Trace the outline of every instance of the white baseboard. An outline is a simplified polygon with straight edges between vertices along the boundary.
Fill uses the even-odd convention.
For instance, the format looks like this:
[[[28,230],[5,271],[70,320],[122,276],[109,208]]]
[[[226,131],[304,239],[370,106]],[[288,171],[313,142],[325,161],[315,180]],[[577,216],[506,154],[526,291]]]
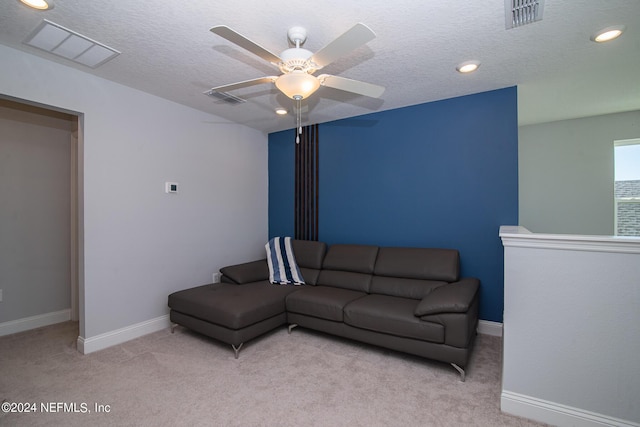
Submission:
[[[479,320],[477,330],[478,333],[488,335],[502,337],[502,333],[503,325],[502,323],[484,320]]]
[[[33,329],[71,320],[71,309],[65,309],[65,310],[37,315],[11,321],[0,323],[0,336],[3,336]]]
[[[640,427],[640,424],[633,422],[564,405],[516,393],[503,390],[501,397],[501,410],[506,413],[557,426],[596,427],[608,426],[631,427]]]
[[[101,350],[154,332],[170,327],[169,315],[165,315],[153,319],[112,331],[88,338],[79,336],[77,342],[77,347],[79,352],[86,354]]]

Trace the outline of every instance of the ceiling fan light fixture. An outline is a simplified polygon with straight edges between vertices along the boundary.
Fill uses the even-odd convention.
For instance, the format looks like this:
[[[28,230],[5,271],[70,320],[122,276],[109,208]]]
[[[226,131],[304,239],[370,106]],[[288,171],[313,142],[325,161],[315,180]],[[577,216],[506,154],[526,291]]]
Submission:
[[[273,83],[284,95],[293,100],[293,112],[296,116],[296,124],[297,130],[296,143],[300,143],[300,136],[302,132],[302,101],[312,95],[321,85],[355,94],[378,98],[384,91],[384,87],[336,76],[325,74],[317,77],[313,76],[314,72],[324,67],[343,55],[357,48],[376,37],[374,32],[368,27],[362,23],[358,23],[330,43],[314,53],[300,46],[305,43],[307,32],[303,27],[296,27],[290,28],[287,35],[290,42],[295,46],[282,52],[280,56],[276,55],[249,39],[224,25],[213,26],[211,32],[277,66],[283,74],[278,77],[270,76],[215,87],[205,92],[211,96],[237,89],[265,83]],[[286,110],[276,112],[280,114],[287,114]]]
[[[288,111],[284,108],[279,107],[281,108],[276,108],[275,111],[277,115],[287,115],[288,113]]]
[[[319,80],[315,77],[309,74],[302,72],[294,72],[282,75],[277,78],[275,82],[276,87],[288,97],[295,100],[297,96],[301,99],[305,99],[315,92],[320,86]]]
[[[475,71],[479,68],[480,64],[480,62],[476,60],[471,60],[473,61],[466,61],[459,64],[456,68],[456,70],[460,73],[465,74],[470,73]]]
[[[595,42],[600,43],[610,41],[617,38],[622,34],[625,29],[625,25],[619,25],[617,26],[613,26],[605,28],[592,35],[591,40]]]
[[[27,6],[37,10],[48,10],[53,9],[54,5],[52,0],[19,0],[19,1]]]

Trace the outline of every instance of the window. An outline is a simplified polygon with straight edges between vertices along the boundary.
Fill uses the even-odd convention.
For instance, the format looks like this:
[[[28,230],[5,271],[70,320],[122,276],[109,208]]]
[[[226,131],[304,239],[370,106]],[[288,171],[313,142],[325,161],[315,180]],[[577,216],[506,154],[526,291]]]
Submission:
[[[614,190],[615,198],[615,234],[622,236],[640,236],[640,139],[614,141],[615,176]]]

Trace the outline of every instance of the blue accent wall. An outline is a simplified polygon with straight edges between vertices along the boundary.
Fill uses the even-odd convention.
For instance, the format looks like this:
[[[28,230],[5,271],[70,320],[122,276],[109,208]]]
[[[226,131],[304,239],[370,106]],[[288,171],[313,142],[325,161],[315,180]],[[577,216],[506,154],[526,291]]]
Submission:
[[[480,319],[501,322],[503,311],[503,248],[498,235],[500,225],[518,223],[518,159],[517,92],[515,87],[498,90],[320,124],[319,240],[328,244],[343,243],[397,246],[454,248],[460,251],[462,275],[481,279]],[[294,130],[269,134],[269,236],[292,236],[294,232]]]

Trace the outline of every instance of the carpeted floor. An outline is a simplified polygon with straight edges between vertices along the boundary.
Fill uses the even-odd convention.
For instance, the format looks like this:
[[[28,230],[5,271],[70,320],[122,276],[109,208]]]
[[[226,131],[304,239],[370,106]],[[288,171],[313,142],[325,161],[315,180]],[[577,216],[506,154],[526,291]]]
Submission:
[[[0,400],[35,411],[28,413],[0,413],[0,426],[354,426],[536,426],[540,424],[500,413],[501,338],[479,335],[464,384],[451,366],[297,328],[289,335],[285,327],[246,344],[236,361],[230,347],[179,327],[173,335],[167,329],[88,355],[81,355],[76,351],[77,323],[68,322],[0,338]]]

